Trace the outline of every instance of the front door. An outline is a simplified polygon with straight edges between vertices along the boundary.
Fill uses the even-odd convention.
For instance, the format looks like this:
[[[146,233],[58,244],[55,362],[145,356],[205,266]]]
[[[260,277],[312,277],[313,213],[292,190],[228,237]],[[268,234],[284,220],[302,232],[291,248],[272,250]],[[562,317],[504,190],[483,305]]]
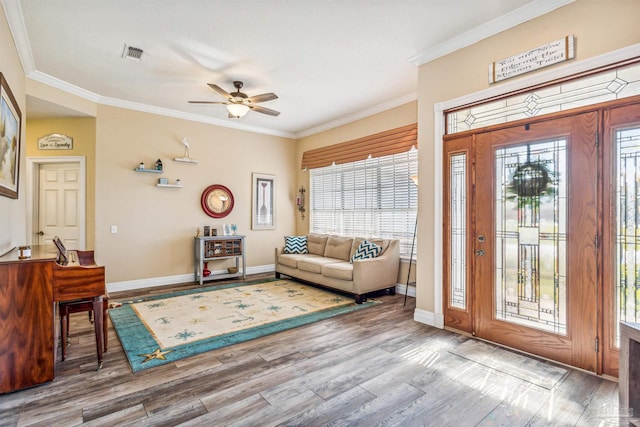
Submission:
[[[597,177],[598,165],[596,140],[597,113],[592,112],[498,130],[478,133],[475,137],[475,189],[474,202],[475,228],[471,244],[473,261],[473,334],[485,339],[591,371],[597,371],[597,229]]]

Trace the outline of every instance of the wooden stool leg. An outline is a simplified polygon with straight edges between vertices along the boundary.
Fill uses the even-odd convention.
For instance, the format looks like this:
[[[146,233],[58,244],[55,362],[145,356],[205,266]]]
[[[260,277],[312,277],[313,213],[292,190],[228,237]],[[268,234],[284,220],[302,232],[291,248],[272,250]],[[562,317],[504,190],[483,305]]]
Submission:
[[[66,351],[68,336],[69,321],[68,316],[68,311],[66,306],[61,305],[59,309],[60,309],[60,314],[61,336],[62,360],[63,362],[66,357]]]
[[[103,305],[103,334],[104,352],[108,351],[107,350],[108,344],[108,304],[106,300]]]
[[[102,368],[103,356],[104,345],[103,334],[103,297],[102,296],[94,298],[93,303],[94,331],[95,330],[97,352],[98,356],[98,365],[97,369],[99,370]]]

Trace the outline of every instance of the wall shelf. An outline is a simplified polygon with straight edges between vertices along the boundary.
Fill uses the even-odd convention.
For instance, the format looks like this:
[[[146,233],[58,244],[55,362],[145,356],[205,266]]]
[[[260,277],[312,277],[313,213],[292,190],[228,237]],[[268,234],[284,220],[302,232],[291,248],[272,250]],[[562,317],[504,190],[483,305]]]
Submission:
[[[156,173],[160,174],[164,172],[163,170],[149,169],[145,169],[135,168],[134,170],[135,172],[152,173]]]
[[[174,158],[173,160],[177,162],[188,163],[197,164],[198,162],[198,160],[182,157],[184,158]]]
[[[155,185],[158,187],[175,188],[182,188],[182,184],[161,184],[159,183]]]

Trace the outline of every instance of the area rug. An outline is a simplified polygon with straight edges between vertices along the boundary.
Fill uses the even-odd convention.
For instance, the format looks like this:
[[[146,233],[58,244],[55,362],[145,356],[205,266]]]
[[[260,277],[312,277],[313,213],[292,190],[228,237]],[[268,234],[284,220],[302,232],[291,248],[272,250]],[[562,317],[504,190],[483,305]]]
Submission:
[[[358,305],[353,298],[308,286],[294,281],[273,279],[266,281],[231,284],[186,290],[135,301],[120,301],[122,306],[108,310],[112,323],[126,354],[133,372],[157,366],[215,349],[264,336],[331,317],[370,307],[380,302],[374,300]]]
[[[482,341],[470,339],[448,351],[459,356],[499,371],[547,389],[551,389],[567,374],[568,370],[551,364],[546,362],[522,355],[516,353]]]

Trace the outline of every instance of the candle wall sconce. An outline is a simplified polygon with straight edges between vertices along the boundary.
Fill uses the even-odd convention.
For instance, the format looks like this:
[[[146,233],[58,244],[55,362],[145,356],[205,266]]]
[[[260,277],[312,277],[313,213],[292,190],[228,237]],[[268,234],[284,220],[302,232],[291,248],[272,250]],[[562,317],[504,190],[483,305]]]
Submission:
[[[305,209],[305,191],[306,191],[303,186],[301,186],[298,191],[298,193],[296,199],[296,204],[297,208],[301,215],[301,217],[304,221],[305,215],[304,216]]]

